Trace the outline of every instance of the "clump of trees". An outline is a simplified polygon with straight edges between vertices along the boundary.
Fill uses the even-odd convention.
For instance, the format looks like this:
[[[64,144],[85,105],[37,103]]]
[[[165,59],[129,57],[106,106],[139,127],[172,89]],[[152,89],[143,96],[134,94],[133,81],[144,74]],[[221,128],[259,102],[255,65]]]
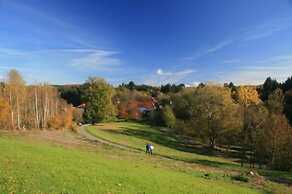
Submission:
[[[170,106],[165,106],[162,111],[162,115],[163,121],[166,126],[170,128],[174,128],[176,123],[176,118],[173,112],[173,111]]]
[[[82,96],[83,90],[82,85],[76,84],[74,85],[57,85],[55,86],[58,90],[60,94],[60,97],[66,100],[68,104],[72,104],[75,107],[80,106],[78,105],[82,104]]]
[[[210,85],[206,84],[196,88],[184,90],[184,91],[171,97],[173,102],[172,109],[177,120],[176,128],[201,139],[210,145],[208,146],[213,149],[217,146],[227,146],[229,151],[231,145],[240,147],[240,153],[242,165],[246,162],[250,163],[250,167],[254,167],[257,162],[260,166],[266,165],[276,169],[287,170],[292,169],[292,143],[292,129],[284,113],[286,96],[281,88],[277,88],[271,92],[265,101],[261,100],[257,87],[248,86],[232,87],[228,85],[222,86]]]
[[[73,108],[69,105],[63,99],[59,98],[59,95],[57,89],[53,87],[46,84],[33,85],[27,86],[25,82],[19,72],[15,70],[11,70],[8,74],[6,80],[1,84],[0,93],[0,127],[3,129],[22,129],[35,128],[39,129],[48,128],[68,128],[72,126],[72,114]]]
[[[185,88],[179,92],[172,92],[157,96],[158,104],[150,116],[154,123],[160,125],[164,125],[175,129],[179,132],[187,134],[200,139],[208,145],[212,150],[219,146],[226,147],[228,153],[233,145],[240,148],[238,153],[241,158],[242,165],[249,162],[251,168],[258,164],[261,166],[265,165],[275,169],[287,170],[292,168],[292,146],[292,130],[288,120],[289,118],[287,112],[291,111],[290,105],[291,89],[285,92],[282,84],[275,84],[275,80],[267,79],[267,83],[260,87],[254,86],[236,86],[231,83],[222,85],[208,84],[201,84],[200,86],[191,88]],[[270,81],[272,86],[268,86]],[[267,98],[262,96],[268,95]]]
[[[109,120],[115,116],[116,112],[115,107],[113,104],[112,97],[113,99],[114,92],[113,88],[104,80],[100,78],[92,77],[88,79],[88,80],[84,85],[83,87],[84,89],[82,98],[85,103],[85,108],[83,116],[84,117],[84,121],[88,123],[97,123],[103,121]]]
[[[276,80],[269,77],[265,80],[264,84],[258,88],[258,91],[262,100],[265,101],[267,101],[270,94],[272,94],[276,89],[280,89],[283,91],[284,97],[284,103],[283,101],[284,107],[284,113],[288,119],[291,125],[292,123],[292,108],[291,110],[292,104],[292,76],[285,81],[286,82],[280,83]]]
[[[133,90],[146,92],[152,95],[157,95],[157,93],[161,92],[166,94],[167,93],[176,93],[182,91],[185,87],[185,85],[183,84],[177,84],[179,85],[174,84],[170,84],[162,85],[159,87],[152,86],[143,84],[142,85],[138,85],[136,84],[132,81],[128,82],[130,83],[123,83],[118,87],[126,88],[132,91],[134,91]]]

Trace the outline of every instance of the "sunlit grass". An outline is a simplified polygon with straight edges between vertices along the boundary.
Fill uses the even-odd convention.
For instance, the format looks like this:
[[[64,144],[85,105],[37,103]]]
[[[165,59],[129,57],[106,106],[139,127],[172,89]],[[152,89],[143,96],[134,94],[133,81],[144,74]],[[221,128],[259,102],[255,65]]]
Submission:
[[[38,142],[26,141],[22,138],[8,137],[0,137],[0,193],[175,193],[211,193],[222,193],[227,194],[240,193],[244,194],[261,193],[259,190],[250,188],[246,185],[230,182],[232,181],[221,179],[217,179],[215,174],[208,178],[204,178],[201,173],[191,172],[187,173],[174,169],[161,167],[163,163],[157,165],[154,161],[141,155],[109,148],[93,151],[88,151],[76,149],[69,149],[57,145]]]
[[[290,193],[289,188],[279,184],[270,182],[262,187],[256,186],[251,181],[247,183],[233,180],[233,175],[239,175],[246,170],[232,160],[217,156],[211,156],[198,153],[198,149],[181,146],[177,138],[160,129],[139,123],[120,122],[101,124],[87,128],[89,132],[99,138],[127,147],[127,149],[120,149],[116,147],[98,144],[89,144],[85,142],[78,147],[79,143],[73,146],[74,141],[80,141],[77,136],[72,133],[59,133],[58,140],[62,139],[62,143],[36,137],[42,132],[32,132],[34,136],[11,135],[7,134],[0,136],[0,193],[152,193],[166,193],[227,194],[236,193],[240,194],[267,193]],[[155,147],[154,156],[147,156],[144,152],[144,147],[147,142],[153,143]],[[289,173],[273,171],[263,171],[263,173],[272,173],[271,177],[283,176],[290,178]]]

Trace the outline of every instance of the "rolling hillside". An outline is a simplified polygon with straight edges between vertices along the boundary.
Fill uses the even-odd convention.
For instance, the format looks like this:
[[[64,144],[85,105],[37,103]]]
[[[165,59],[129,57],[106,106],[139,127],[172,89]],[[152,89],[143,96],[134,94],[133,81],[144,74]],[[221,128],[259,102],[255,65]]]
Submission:
[[[249,182],[238,181],[238,177],[248,169],[242,169],[235,161],[219,156],[210,156],[200,153],[201,147],[189,147],[185,145],[176,137],[166,136],[167,131],[141,124],[118,122],[85,127],[81,129],[79,134],[68,132],[59,132],[49,131],[39,132],[33,131],[20,133],[0,132],[0,193],[131,193],[166,193],[227,194],[240,193],[244,194],[263,193],[291,193],[291,189],[283,184],[272,182],[266,179],[261,182],[259,178],[250,178]],[[146,142],[151,142],[155,145],[154,156],[145,155],[144,148]],[[288,172],[282,175],[288,180],[292,178]],[[279,172],[275,174],[266,172],[268,175],[278,176]]]

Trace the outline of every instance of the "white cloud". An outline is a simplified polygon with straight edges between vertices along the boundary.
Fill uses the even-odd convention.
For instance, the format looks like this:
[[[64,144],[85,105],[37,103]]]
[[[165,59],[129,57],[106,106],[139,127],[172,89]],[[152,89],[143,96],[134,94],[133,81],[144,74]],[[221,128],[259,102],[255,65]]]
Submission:
[[[188,69],[176,72],[167,72],[163,71],[160,67],[158,70],[157,68],[156,74],[161,76],[165,76],[180,75],[185,75],[190,74],[195,72],[194,70],[190,69]]]
[[[187,69],[174,72],[165,72],[160,68],[154,73],[156,74],[149,75],[148,74],[144,80],[145,85],[146,84],[153,85],[159,85],[171,83],[172,84],[176,83],[175,84],[184,82],[186,78],[187,78],[191,75],[196,72],[195,70],[191,69]]]
[[[189,84],[185,84],[185,87],[196,87],[202,82],[194,81],[193,82]]]
[[[157,69],[156,74],[159,75],[170,75],[173,73],[169,72],[165,72],[161,69],[159,69],[161,68]]]

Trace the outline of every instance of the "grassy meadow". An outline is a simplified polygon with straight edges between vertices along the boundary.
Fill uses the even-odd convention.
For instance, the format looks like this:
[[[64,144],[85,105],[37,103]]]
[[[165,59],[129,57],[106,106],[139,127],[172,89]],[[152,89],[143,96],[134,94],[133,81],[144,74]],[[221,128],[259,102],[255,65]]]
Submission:
[[[292,174],[286,173],[263,171],[268,176],[264,180],[251,178],[248,182],[233,179],[247,171],[232,159],[217,156],[213,156],[200,153],[200,146],[191,147],[183,144],[178,137],[166,136],[168,130],[157,128],[138,123],[124,122],[118,122],[85,127],[85,131],[90,135],[96,137],[96,141],[89,141],[86,137],[70,132],[48,132],[51,136],[41,134],[47,132],[36,132],[32,131],[20,133],[0,132],[0,193],[103,193],[107,194],[122,193],[147,193],[151,194],[168,193],[222,194],[291,193],[291,189],[287,186],[267,179],[280,175],[287,180],[292,180]],[[144,153],[145,142],[152,142],[155,147],[153,156],[149,156]],[[97,141],[102,140],[102,144]]]

